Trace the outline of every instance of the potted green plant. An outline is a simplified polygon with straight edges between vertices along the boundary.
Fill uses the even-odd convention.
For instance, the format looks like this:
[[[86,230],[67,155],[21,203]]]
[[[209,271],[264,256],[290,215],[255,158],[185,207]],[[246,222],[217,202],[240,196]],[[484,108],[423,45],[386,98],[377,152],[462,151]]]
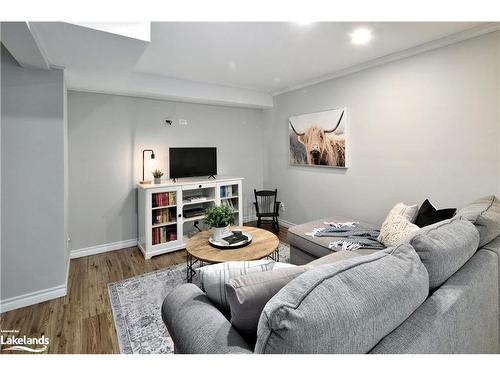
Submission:
[[[208,208],[206,212],[205,223],[209,225],[212,229],[213,233],[212,237],[214,241],[219,241],[229,230],[229,226],[234,223],[234,209],[226,205],[220,206],[215,206]]]
[[[156,184],[160,184],[161,182],[161,177],[165,174],[159,170],[157,169],[152,172],[154,179],[154,183]]]

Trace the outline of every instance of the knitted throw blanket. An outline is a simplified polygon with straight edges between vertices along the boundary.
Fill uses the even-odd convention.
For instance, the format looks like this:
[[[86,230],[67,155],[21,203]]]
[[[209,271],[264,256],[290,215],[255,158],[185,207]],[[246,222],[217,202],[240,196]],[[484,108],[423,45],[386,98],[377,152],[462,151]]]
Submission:
[[[322,228],[316,228],[311,232],[305,234],[314,237],[340,237],[344,239],[329,243],[329,249],[342,250],[355,250],[361,248],[383,249],[386,247],[378,241],[377,238],[380,234],[379,230],[364,228],[355,222],[343,223],[324,223],[329,226]]]

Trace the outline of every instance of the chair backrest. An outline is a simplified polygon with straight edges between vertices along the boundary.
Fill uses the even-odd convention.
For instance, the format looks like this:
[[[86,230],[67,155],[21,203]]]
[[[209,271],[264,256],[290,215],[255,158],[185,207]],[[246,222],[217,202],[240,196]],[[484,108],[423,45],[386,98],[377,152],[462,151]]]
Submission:
[[[257,209],[259,213],[269,214],[275,212],[275,207],[277,199],[277,189],[273,190],[262,190],[258,191],[254,189],[255,198],[256,206],[257,204]]]

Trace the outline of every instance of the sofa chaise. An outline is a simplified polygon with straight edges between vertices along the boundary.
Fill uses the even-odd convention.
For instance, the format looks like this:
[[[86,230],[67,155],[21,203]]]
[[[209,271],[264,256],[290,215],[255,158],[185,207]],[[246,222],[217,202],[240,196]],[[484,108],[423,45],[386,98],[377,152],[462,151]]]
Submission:
[[[174,342],[176,353],[393,353],[500,353],[499,327],[500,201],[495,197],[485,197],[459,210],[454,218],[423,228],[402,244],[382,250],[359,250],[355,252],[332,252],[327,245],[331,238],[309,238],[304,234],[319,223],[313,222],[289,229],[291,261],[296,264],[307,264],[307,270],[290,281],[267,302],[260,316],[255,337],[248,337],[231,324],[231,318],[210,301],[202,290],[193,284],[184,284],[173,290],[165,299],[162,306],[162,317]]]

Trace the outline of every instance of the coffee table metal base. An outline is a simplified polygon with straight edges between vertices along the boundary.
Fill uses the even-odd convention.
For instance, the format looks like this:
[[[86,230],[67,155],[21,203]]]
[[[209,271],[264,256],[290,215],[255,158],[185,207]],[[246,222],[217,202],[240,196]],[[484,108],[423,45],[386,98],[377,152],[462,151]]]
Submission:
[[[193,278],[196,273],[196,269],[195,270],[194,266],[199,263],[199,267],[196,268],[203,267],[206,264],[211,264],[207,262],[204,262],[193,256],[188,252],[187,253],[187,268],[186,272],[187,280],[188,283],[192,283]],[[269,258],[277,262],[279,262],[279,246],[274,252],[267,256],[261,259]]]

